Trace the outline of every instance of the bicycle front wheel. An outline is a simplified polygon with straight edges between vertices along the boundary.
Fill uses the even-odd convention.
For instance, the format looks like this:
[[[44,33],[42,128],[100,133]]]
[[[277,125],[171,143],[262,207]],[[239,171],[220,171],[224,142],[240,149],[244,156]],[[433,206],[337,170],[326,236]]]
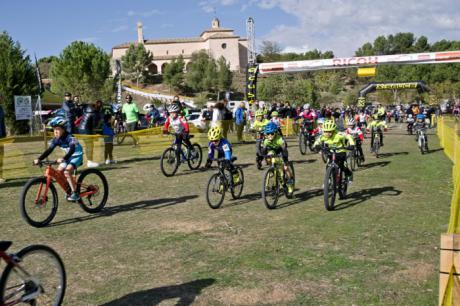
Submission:
[[[99,170],[95,169],[85,169],[81,174],[78,179],[77,184],[77,192],[80,196],[79,204],[83,210],[89,213],[95,213],[101,211],[104,207],[107,201],[109,192],[108,184],[106,179],[104,175]]]
[[[356,168],[356,155],[355,149],[347,154],[347,161],[349,165],[351,170],[354,171]]]
[[[173,176],[176,172],[179,166],[179,158],[176,153],[174,148],[167,148],[163,153],[161,157],[160,164],[162,173],[167,177],[169,177]]]
[[[421,154],[424,154],[425,152],[425,140],[423,136],[424,135],[419,135],[418,139],[418,143]]]
[[[31,245],[19,251],[16,255],[20,260],[18,264],[21,269],[10,263],[5,269],[0,280],[0,305],[15,305],[19,303],[26,303],[32,305],[51,305],[56,306],[61,305],[65,294],[66,284],[66,275],[64,265],[58,254],[52,248],[42,245]]]
[[[277,174],[274,168],[269,168],[266,172],[264,176],[262,190],[262,197],[267,208],[272,209],[276,208],[276,205],[278,201],[280,193],[280,186]]]
[[[46,177],[40,177],[38,178],[33,178],[28,181],[21,192],[19,203],[19,208],[23,219],[29,224],[35,227],[43,227],[49,224],[56,214],[58,205],[58,197],[56,189],[52,183],[50,183],[48,192],[45,195],[46,183]]]
[[[200,145],[195,143],[194,143],[189,150],[189,156],[187,157],[187,161],[188,165],[191,170],[195,170],[199,168],[201,164],[202,160],[202,150]]]
[[[241,167],[236,167],[236,171],[238,172],[238,180],[237,182],[233,182],[233,186],[230,191],[233,199],[237,199],[240,198],[241,195],[243,190],[244,184],[244,175]]]
[[[336,168],[331,166],[332,167],[328,167],[326,173],[324,181],[324,202],[326,210],[330,211],[334,209],[334,207],[336,196],[337,191],[336,178]]]
[[[214,173],[210,178],[207,185],[206,193],[206,197],[208,205],[212,208],[215,209],[219,208],[223,202],[225,196],[226,188],[225,184],[224,179],[219,173]]]
[[[373,148],[373,152],[376,158],[380,157],[379,156],[380,142],[379,137],[376,137],[374,140]]]
[[[302,131],[299,135],[299,149],[301,154],[304,155],[305,155],[307,150],[306,139],[305,135]]]

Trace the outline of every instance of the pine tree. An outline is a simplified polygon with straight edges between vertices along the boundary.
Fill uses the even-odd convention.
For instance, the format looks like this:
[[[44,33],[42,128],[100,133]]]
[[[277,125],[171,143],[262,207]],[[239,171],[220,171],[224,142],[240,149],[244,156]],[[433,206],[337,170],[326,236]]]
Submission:
[[[136,46],[133,44],[131,44],[126,53],[121,59],[122,63],[122,71],[125,76],[131,80],[136,82],[136,86],[139,87],[139,81],[145,82],[145,81],[149,74],[148,70],[148,66],[152,63],[153,59],[153,55],[150,51],[146,50],[143,44],[139,44]]]

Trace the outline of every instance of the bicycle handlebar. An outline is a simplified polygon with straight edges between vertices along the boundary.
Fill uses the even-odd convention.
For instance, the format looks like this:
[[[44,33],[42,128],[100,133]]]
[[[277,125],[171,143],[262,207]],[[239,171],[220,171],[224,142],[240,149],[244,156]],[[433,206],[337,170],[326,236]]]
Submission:
[[[54,165],[58,164],[58,162],[54,160],[54,161],[43,160],[41,161],[37,161],[39,162],[35,165],[42,167],[44,165]]]

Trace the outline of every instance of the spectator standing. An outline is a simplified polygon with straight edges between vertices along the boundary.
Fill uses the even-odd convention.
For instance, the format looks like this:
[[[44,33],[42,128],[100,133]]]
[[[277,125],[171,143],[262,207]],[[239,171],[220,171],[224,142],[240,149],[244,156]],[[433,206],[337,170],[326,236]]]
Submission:
[[[122,114],[123,114],[125,118],[126,126],[128,132],[132,132],[135,131],[139,120],[139,110],[136,104],[137,103],[133,103],[133,99],[131,95],[128,94],[125,99],[126,101],[122,108]],[[134,143],[135,148],[138,144],[138,138],[133,135],[132,135]]]
[[[223,108],[224,110],[224,105],[222,102],[218,102],[214,105],[214,109],[212,114],[212,118],[211,127],[216,127],[216,126],[221,128],[223,127],[224,113]]]
[[[93,134],[96,126],[96,112],[95,108],[96,104],[94,106],[89,104],[84,107],[82,118],[79,124],[78,129],[78,133],[82,135],[83,141],[85,145],[85,153],[87,157],[87,167],[91,168],[92,167],[96,167],[100,166],[99,163],[93,161],[94,138]]]
[[[223,114],[223,121],[222,130],[222,134],[225,139],[227,139],[228,132],[231,128],[232,130],[233,120],[233,116],[232,112],[228,109],[228,101],[229,100],[225,99],[223,101],[223,106],[224,106],[222,110]]]
[[[103,119],[102,132],[103,136],[104,134],[104,154],[105,164],[109,164],[116,163],[116,162],[113,157],[113,141],[115,133],[112,127],[112,118],[110,114],[105,114]]]
[[[65,99],[63,103],[62,108],[64,111],[66,121],[67,119],[67,124],[66,131],[70,134],[75,133],[76,129],[75,124],[74,124],[77,114],[77,110],[74,103],[72,99],[72,96],[70,92],[66,92],[65,95]]]
[[[4,149],[4,144],[1,139],[6,137],[7,133],[6,134],[5,115],[3,108],[0,104],[0,183],[4,183],[6,181],[3,177],[3,169]]]
[[[243,142],[243,133],[244,127],[246,124],[248,115],[247,112],[244,101],[240,103],[235,113],[235,121],[237,133],[237,136],[238,142]]]

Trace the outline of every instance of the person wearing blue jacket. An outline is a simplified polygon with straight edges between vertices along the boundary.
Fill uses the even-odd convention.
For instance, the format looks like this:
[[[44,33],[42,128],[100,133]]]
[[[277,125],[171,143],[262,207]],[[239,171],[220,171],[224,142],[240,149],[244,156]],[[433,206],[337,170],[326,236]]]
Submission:
[[[246,124],[247,117],[247,113],[244,102],[241,102],[235,113],[235,121],[237,133],[237,137],[239,143],[243,141],[243,133],[244,127]]]

